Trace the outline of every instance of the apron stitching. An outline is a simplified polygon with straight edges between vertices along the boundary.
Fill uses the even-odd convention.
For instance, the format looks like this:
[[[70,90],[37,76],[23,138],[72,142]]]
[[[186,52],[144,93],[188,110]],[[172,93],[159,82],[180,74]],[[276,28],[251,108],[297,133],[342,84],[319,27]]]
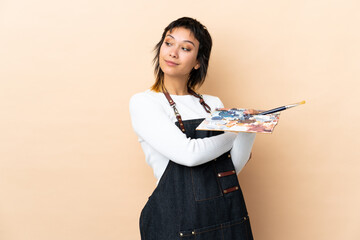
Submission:
[[[221,226],[221,228],[222,240],[224,240],[224,232],[222,227],[222,223]]]
[[[216,166],[216,164],[215,161],[213,165],[215,176],[219,189],[221,193],[221,196],[224,196],[222,186],[221,188],[221,184],[218,178],[217,176],[216,178],[217,174],[217,171],[218,173]]]
[[[207,198],[199,200],[196,198],[195,189],[195,184],[193,178],[194,180],[193,176],[192,169],[190,169],[191,174],[192,182],[193,191],[194,199],[196,202],[200,202],[209,200],[222,197],[225,195],[222,192],[221,186],[220,186],[217,177],[216,179],[220,191],[220,195],[214,196]]]
[[[192,169],[190,169],[191,178],[193,191],[194,200],[197,201],[196,198],[195,191],[194,187],[195,188],[194,180],[192,179],[194,179],[193,176]]]

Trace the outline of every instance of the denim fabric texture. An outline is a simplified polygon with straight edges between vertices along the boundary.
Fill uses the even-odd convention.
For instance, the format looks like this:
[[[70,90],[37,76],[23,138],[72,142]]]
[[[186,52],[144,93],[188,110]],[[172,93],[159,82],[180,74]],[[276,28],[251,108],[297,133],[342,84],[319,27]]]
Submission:
[[[192,239],[203,240],[249,240],[253,239],[249,218],[241,189],[238,180],[236,173],[219,178],[218,174],[235,170],[231,158],[229,151],[219,157],[207,163],[194,167],[188,167],[177,164],[170,160],[168,165],[157,186],[142,211],[140,218],[140,231],[142,240],[174,240],[179,239],[188,240]],[[217,131],[196,131],[195,129],[204,119],[195,119],[191,120],[183,121],[186,131],[187,137],[194,138],[204,138],[224,133]],[[224,190],[233,189],[237,187],[235,191],[224,192]],[[178,121],[176,124],[179,127]]]

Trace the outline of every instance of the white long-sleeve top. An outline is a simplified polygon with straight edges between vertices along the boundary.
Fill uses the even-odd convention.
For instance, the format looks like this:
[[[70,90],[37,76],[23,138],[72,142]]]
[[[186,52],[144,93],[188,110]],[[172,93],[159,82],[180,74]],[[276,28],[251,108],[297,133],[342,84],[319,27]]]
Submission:
[[[147,89],[145,92],[138,93],[132,96],[130,100],[130,113],[132,125],[144,152],[146,161],[152,168],[155,176],[159,182],[170,160],[182,165],[190,167],[199,165],[210,161],[231,149],[232,160],[234,164],[236,172],[239,173],[249,159],[250,154],[255,137],[255,133],[226,133],[202,139],[195,139],[187,138],[185,134],[175,125],[176,119],[173,108],[169,104],[163,93],[158,93]],[[199,99],[191,95],[171,95],[181,116],[183,121],[193,119],[205,118],[208,114],[199,102]],[[205,101],[212,109],[224,107],[221,101],[218,97],[207,95],[203,95]]]

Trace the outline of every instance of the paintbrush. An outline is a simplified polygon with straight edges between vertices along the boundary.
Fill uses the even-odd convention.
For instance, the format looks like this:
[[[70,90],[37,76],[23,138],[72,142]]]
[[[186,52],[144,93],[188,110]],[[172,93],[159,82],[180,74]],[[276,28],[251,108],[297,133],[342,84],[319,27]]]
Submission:
[[[290,108],[300,105],[305,104],[305,101],[303,101],[298,103],[297,103],[284,106],[280,107],[265,111],[259,113],[256,115],[264,115],[277,112],[285,110],[289,108]]]

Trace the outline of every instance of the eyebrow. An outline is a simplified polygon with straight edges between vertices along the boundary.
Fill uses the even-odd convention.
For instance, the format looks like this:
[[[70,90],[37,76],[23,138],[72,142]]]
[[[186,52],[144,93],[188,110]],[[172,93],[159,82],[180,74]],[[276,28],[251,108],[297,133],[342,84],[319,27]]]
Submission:
[[[191,44],[195,47],[195,45],[192,41],[188,40],[184,40],[183,42],[187,42]],[[170,37],[174,39],[175,39],[171,34],[167,34],[169,35],[165,35]]]

